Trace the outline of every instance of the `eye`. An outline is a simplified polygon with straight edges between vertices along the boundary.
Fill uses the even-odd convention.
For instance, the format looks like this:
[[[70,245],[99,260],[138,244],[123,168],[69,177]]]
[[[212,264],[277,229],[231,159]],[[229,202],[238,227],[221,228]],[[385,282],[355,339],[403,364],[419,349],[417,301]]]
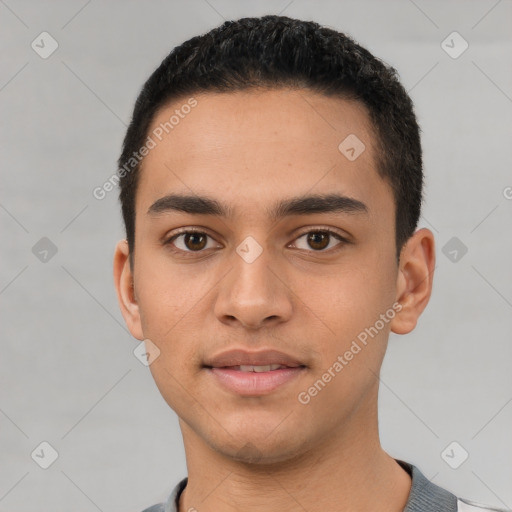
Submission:
[[[213,240],[207,233],[193,230],[187,230],[174,235],[163,244],[172,246],[172,250],[187,252],[199,252],[216,246]]]
[[[164,241],[164,245],[169,246],[173,252],[190,254],[204,252],[205,250],[214,248],[219,246],[212,237],[203,231],[188,229],[172,235],[168,240]],[[299,249],[314,252],[325,252],[343,243],[348,243],[348,240],[336,232],[326,228],[311,230],[304,233],[295,239],[293,246]]]
[[[299,236],[296,240],[299,241],[303,238],[302,247],[296,242],[295,246],[300,249],[307,250],[313,249],[313,252],[325,252],[333,247],[338,245],[343,242],[348,242],[345,238],[333,231],[328,229],[318,229],[309,231]],[[337,239],[337,243],[333,244],[334,243]]]

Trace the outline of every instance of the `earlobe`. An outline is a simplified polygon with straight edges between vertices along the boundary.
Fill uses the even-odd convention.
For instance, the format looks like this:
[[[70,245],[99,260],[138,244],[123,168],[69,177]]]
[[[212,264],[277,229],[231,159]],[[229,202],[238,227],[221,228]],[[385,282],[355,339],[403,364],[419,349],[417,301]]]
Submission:
[[[401,304],[401,310],[391,322],[391,331],[397,334],[405,334],[411,332],[415,327],[419,317],[427,305],[432,292],[433,274],[435,266],[435,249],[434,236],[430,230],[423,228],[414,233],[406,243],[401,252],[400,265],[397,280],[397,292],[396,301]]]
[[[129,250],[127,240],[122,240],[117,243],[114,256],[113,268],[114,274],[114,281],[119,305],[124,319],[130,332],[136,339],[143,340],[144,338],[142,331],[140,312],[135,293],[133,275],[129,260]]]

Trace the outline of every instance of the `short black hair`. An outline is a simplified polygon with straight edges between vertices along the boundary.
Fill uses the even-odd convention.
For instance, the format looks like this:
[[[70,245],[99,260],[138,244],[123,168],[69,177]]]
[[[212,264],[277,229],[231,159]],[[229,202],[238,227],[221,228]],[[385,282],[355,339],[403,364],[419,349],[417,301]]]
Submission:
[[[346,35],[312,21],[304,21],[282,16],[268,15],[229,21],[203,35],[194,37],[173,49],[144,84],[135,104],[133,115],[125,136],[121,155],[118,161],[120,182],[120,199],[131,261],[133,262],[135,231],[135,200],[142,159],[138,152],[145,144],[150,126],[158,111],[172,101],[202,92],[226,92],[265,88],[282,88],[305,89],[332,97],[359,101],[365,106],[370,118],[374,134],[378,173],[392,188],[395,204],[395,238],[398,259],[403,245],[415,231],[421,211],[423,180],[420,132],[411,99],[400,82],[396,70],[381,61]]]

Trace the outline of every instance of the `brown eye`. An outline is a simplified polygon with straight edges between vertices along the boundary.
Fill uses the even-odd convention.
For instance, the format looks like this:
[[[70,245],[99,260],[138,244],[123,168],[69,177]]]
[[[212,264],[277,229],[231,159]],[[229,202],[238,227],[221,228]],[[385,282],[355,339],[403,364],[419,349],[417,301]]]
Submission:
[[[312,232],[308,234],[307,241],[310,247],[316,250],[323,250],[328,246],[330,237],[329,233],[321,232]]]
[[[174,250],[182,253],[205,252],[205,250],[215,247],[215,242],[211,236],[203,232],[190,230],[172,236],[165,244],[169,246]]]
[[[326,252],[332,248],[345,242],[346,244],[347,240],[337,233],[330,230],[313,230],[303,234],[296,239],[296,243],[294,244],[297,248],[314,252]]]
[[[189,233],[184,235],[184,243],[186,247],[192,251],[197,251],[202,249],[206,246],[207,238],[205,234],[199,233]]]

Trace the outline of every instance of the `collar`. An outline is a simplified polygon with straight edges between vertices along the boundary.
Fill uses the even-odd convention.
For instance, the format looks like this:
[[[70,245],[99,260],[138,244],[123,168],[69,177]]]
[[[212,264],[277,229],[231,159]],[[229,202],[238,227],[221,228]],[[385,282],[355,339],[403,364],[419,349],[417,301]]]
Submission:
[[[434,484],[423,475],[418,468],[408,463],[397,460],[398,463],[410,474],[412,481],[409,497],[403,512],[457,512],[457,497],[451,493]]]

